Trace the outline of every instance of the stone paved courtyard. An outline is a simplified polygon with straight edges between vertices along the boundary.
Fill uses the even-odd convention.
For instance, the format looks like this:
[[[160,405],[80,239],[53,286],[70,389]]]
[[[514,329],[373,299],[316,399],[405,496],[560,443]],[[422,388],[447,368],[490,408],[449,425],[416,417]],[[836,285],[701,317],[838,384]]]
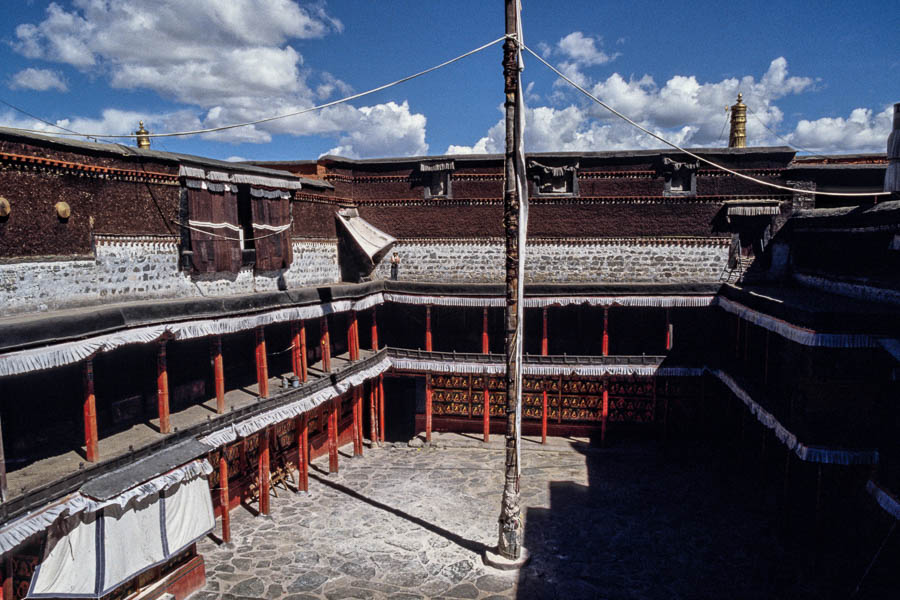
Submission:
[[[480,555],[485,547],[495,545],[503,466],[502,438],[496,437],[488,447],[467,436],[443,434],[427,449],[398,444],[366,450],[364,458],[350,459],[348,445],[341,450],[340,474],[327,476],[327,457],[313,463],[309,494],[280,493],[272,502],[272,518],[255,517],[245,507],[232,511],[232,543],[226,547],[207,537],[198,548],[207,560],[208,585],[194,596],[197,600],[243,598],[337,599],[350,598],[758,598],[777,597],[774,578],[782,559],[767,508],[760,506],[754,482],[732,477],[708,448],[699,446],[663,448],[655,441],[623,442],[601,450],[581,441],[554,438],[548,448],[527,440],[523,442],[522,502],[526,545],[533,557],[521,572],[503,572],[483,565]]]

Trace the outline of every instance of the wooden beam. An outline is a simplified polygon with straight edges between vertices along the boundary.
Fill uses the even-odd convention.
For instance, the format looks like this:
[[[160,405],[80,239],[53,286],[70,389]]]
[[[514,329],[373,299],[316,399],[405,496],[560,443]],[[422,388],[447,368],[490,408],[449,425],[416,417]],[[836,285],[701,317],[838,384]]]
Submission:
[[[93,360],[89,357],[85,362],[83,367],[84,399],[83,409],[86,458],[88,462],[96,462],[99,460],[97,420],[93,365]],[[5,478],[5,467],[4,469],[4,480]]]
[[[426,373],[425,378],[426,387],[425,392],[425,427],[426,443],[431,443],[432,421],[432,390],[431,375]]]
[[[429,352],[433,350],[432,343],[431,315],[431,305],[426,305],[426,313],[425,324],[426,328],[425,333],[425,350]]]
[[[226,447],[222,446],[219,462],[219,500],[221,509],[222,529],[222,539],[223,543],[229,543],[231,538],[229,499],[228,466],[226,456]]]
[[[330,341],[327,315],[323,315],[320,320],[320,342],[322,358],[322,368],[324,372],[330,372],[331,368],[330,357],[331,359],[330,348]]]
[[[295,422],[296,430],[296,436],[298,443],[297,455],[298,467],[298,492],[308,492],[308,486],[309,461],[308,440],[308,413],[304,413],[296,418]]]
[[[159,427],[161,433],[168,434],[170,430],[169,399],[169,393],[167,369],[166,346],[167,342],[164,338],[158,343],[157,366],[157,380]]]
[[[259,512],[263,515],[270,515],[269,497],[270,491],[270,461],[269,440],[270,436],[269,432],[270,426],[266,426],[261,431],[259,435],[258,469],[259,485]]]
[[[376,352],[379,348],[378,332],[377,321],[377,306],[373,306],[372,310],[371,329],[371,349]]]
[[[214,373],[214,381],[216,397],[216,410],[217,414],[223,414],[225,410],[224,364],[223,366],[222,341],[220,335],[211,336],[211,350]]]
[[[328,416],[328,441],[329,463],[329,473],[338,473],[338,435],[339,415],[341,398],[337,397],[331,401],[331,409]]]
[[[267,356],[264,327],[261,326],[256,328],[256,354],[255,352],[258,386],[258,396],[261,398],[268,398],[268,381]]]

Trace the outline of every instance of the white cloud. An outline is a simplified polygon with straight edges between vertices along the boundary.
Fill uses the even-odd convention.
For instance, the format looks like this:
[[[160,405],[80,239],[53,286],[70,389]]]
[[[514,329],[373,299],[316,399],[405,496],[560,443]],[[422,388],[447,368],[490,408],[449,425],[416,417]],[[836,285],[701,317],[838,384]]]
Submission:
[[[892,107],[888,106],[878,114],[867,108],[857,108],[852,111],[847,119],[840,117],[825,117],[812,121],[800,120],[795,129],[787,138],[791,143],[808,150],[819,152],[844,152],[848,151],[869,152],[884,152],[892,125]]]
[[[60,73],[56,71],[44,69],[26,68],[12,76],[9,87],[12,89],[25,89],[39,91],[45,91],[53,89],[57,90],[61,92],[66,92],[68,88]]]
[[[71,10],[52,3],[42,23],[20,25],[16,30],[15,49],[26,57],[61,62],[106,78],[113,87],[125,89],[149,89],[174,100],[201,108],[201,112],[179,111],[176,119],[171,115],[145,115],[108,109],[98,118],[73,118],[69,126],[114,133],[133,131],[139,117],[160,130],[169,130],[176,120],[186,129],[211,128],[300,111],[332,98],[352,94],[352,87],[332,74],[304,65],[303,57],[290,40],[319,38],[343,29],[341,22],[327,14],[322,5],[303,6],[292,0],[119,0],[73,0]],[[334,136],[339,144],[333,151],[354,156],[412,154],[426,152],[424,115],[411,113],[408,104],[391,103],[355,108],[346,104],[281,120],[206,134],[202,137],[215,141],[266,143],[276,134]]]
[[[619,56],[619,52],[611,55],[597,48],[597,43],[602,44],[602,38],[596,38],[588,37],[579,31],[575,31],[560,39],[556,45],[558,52],[567,57],[572,62],[582,66],[593,66],[605,64],[613,60]]]
[[[616,72],[595,83],[582,74],[591,93],[655,133],[683,146],[722,146],[727,144],[727,114],[723,107],[733,104],[740,90],[751,112],[748,117],[748,145],[783,145],[785,141],[772,134],[766,127],[774,129],[783,121],[783,113],[776,103],[780,98],[814,90],[815,79],[788,75],[787,60],[780,56],[772,61],[764,74],[758,79],[751,75],[702,83],[694,76],[676,75],[659,87],[650,75],[626,79]],[[526,146],[529,151],[593,151],[662,148],[663,143],[645,134],[593,103],[573,103],[582,97],[559,88],[552,98],[561,101],[558,106],[533,106],[526,109]],[[801,120],[794,131],[784,136],[790,143],[819,152],[882,152],[891,127],[889,107],[880,113],[862,108],[854,110],[848,118],[823,118],[815,120]],[[504,149],[504,125],[499,120],[485,135],[470,146],[451,145],[446,153],[501,153]]]
[[[331,149],[326,153],[354,158],[423,155],[428,153],[428,145],[425,140],[426,119],[424,115],[411,113],[407,101],[400,104],[390,102],[369,107],[362,107],[347,114],[348,119],[355,122],[348,122],[344,128],[348,132],[339,138],[339,145]]]

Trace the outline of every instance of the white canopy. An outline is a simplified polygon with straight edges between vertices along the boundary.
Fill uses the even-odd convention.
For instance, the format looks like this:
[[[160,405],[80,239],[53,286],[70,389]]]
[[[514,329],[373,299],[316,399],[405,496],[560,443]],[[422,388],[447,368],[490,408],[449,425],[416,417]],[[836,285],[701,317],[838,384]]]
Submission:
[[[377,265],[381,260],[397,242],[395,238],[378,229],[360,217],[356,209],[341,209],[337,215],[339,220],[362,253],[370,260],[373,265]]]

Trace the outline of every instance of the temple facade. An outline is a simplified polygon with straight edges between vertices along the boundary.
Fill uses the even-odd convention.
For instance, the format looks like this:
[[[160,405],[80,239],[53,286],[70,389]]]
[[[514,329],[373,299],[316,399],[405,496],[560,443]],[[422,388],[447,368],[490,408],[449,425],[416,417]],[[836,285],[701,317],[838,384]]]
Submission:
[[[229,510],[245,502],[267,515],[272,492],[307,490],[309,460],[328,454],[331,472],[340,469],[339,447],[364,456],[366,447],[443,430],[502,436],[505,426],[503,175],[501,155],[235,163],[119,145],[74,142],[0,129],[0,449],[2,597],[114,597],[169,592],[180,600],[204,584],[204,564],[195,542],[211,532],[229,542]],[[578,435],[606,446],[627,435],[710,440],[717,448],[736,453],[739,468],[755,468],[783,518],[784,535],[812,551],[854,543],[862,556],[900,514],[898,375],[900,363],[900,198],[816,197],[814,191],[879,193],[888,164],[886,155],[798,158],[790,148],[697,148],[693,152],[744,175],[792,189],[773,189],[666,151],[531,154],[527,158],[531,204],[526,256],[523,433],[537,436]],[[145,541],[137,552],[118,551],[136,535]],[[866,567],[848,560],[848,574]]]

